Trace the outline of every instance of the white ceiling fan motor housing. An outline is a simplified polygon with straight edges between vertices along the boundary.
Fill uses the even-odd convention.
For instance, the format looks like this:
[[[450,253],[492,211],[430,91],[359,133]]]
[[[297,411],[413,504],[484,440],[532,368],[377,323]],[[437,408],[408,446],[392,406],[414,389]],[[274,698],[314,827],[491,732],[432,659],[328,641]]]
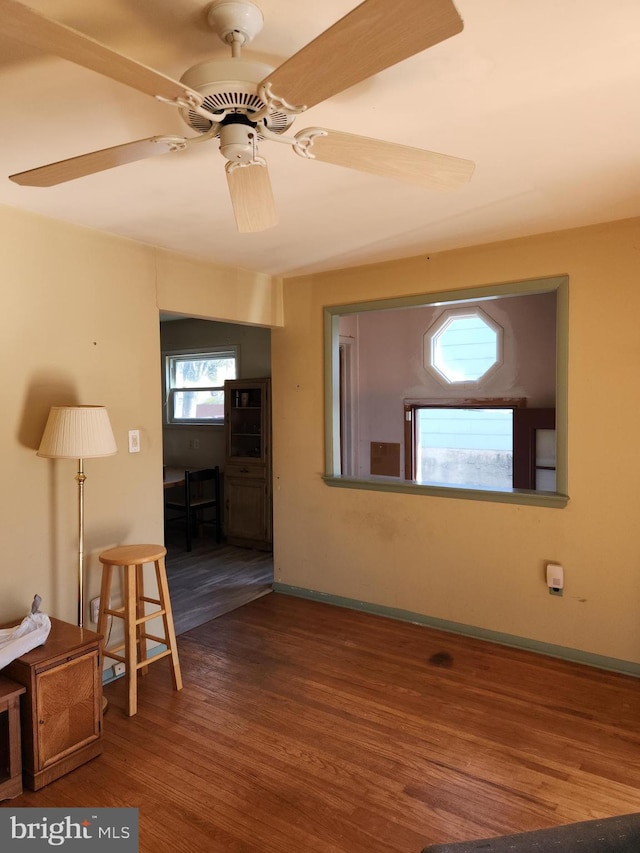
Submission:
[[[197,64],[186,71],[181,78],[181,82],[202,94],[204,98],[203,108],[215,113],[224,110],[232,110],[243,113],[251,119],[251,113],[259,111],[266,106],[257,93],[257,87],[274,69],[267,64],[239,57],[227,57]],[[293,117],[279,110],[271,109],[265,120],[267,127],[275,133],[282,133],[293,123]],[[179,110],[186,123],[199,133],[204,133],[211,129],[213,122],[187,108]]]

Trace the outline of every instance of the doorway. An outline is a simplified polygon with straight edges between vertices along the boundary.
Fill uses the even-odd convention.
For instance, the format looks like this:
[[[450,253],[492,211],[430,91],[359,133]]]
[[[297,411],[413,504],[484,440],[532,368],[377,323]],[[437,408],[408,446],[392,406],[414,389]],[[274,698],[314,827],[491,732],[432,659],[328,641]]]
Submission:
[[[205,530],[193,540],[192,550],[187,552],[183,525],[166,525],[167,569],[176,632],[180,634],[221,615],[271,591],[273,580],[273,553],[229,545],[225,542],[223,521],[223,538],[220,544]],[[166,407],[168,401],[166,367],[168,357],[177,353],[204,352],[225,347],[234,348],[237,353],[237,377],[241,379],[259,378],[271,376],[271,331],[267,328],[162,314],[160,318],[161,364],[163,415],[163,461],[167,468],[177,469],[219,467],[221,472],[222,508],[225,504],[224,475],[226,449],[224,421],[184,424],[169,423]]]

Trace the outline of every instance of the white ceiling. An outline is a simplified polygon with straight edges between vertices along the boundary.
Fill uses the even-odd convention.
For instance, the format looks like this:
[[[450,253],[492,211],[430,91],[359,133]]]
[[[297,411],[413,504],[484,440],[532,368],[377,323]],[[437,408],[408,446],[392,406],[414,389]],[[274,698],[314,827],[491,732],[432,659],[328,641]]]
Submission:
[[[174,108],[56,57],[45,56],[3,37],[0,23],[0,129],[1,151],[0,202],[224,264],[281,275],[347,266],[640,215],[640,0],[455,0],[465,25],[462,33],[317,106],[296,120],[292,132],[316,125],[424,148],[473,160],[477,168],[469,186],[449,192],[430,191],[297,157],[288,146],[263,142],[260,153],[267,158],[280,219],[279,226],[258,234],[237,234],[217,141],[45,189],[15,186],[6,175],[87,152],[154,135],[190,135]],[[228,56],[228,50],[206,24],[206,0],[29,0],[28,5],[177,80],[188,67],[213,55]],[[257,0],[265,18],[264,29],[243,53],[278,65],[356,5],[353,0]]]

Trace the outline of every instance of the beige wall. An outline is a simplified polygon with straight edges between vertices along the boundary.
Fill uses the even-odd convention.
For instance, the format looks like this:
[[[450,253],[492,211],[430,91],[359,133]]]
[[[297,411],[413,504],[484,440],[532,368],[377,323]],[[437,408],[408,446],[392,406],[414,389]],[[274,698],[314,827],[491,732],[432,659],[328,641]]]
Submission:
[[[217,266],[162,250],[156,250],[157,268],[157,296],[159,309],[195,317],[268,326],[282,325],[282,282],[268,275],[250,272],[245,270]]]
[[[272,332],[274,420],[274,507],[275,579],[281,583],[604,656],[640,662],[640,547],[637,542],[639,461],[636,411],[640,392],[640,220],[636,220],[289,280],[284,285],[285,327]],[[564,510],[328,487],[323,481],[323,373],[322,306],[506,282],[561,274],[570,276],[569,373],[569,504]],[[565,566],[566,586],[563,598],[548,595],[543,573],[546,561],[557,561]]]
[[[86,403],[107,405],[119,450],[117,456],[85,461],[87,599],[98,593],[100,572],[97,556],[104,548],[123,543],[163,541],[162,488],[162,436],[159,325],[158,308],[265,325],[281,322],[280,286],[264,277],[203,264],[145,246],[6,208],[0,208],[0,236],[3,300],[0,315],[0,352],[3,371],[3,416],[0,422],[0,461],[3,478],[1,509],[0,621],[11,622],[26,614],[35,592],[43,597],[43,609],[56,617],[75,622],[77,531],[76,465],[73,461],[40,459],[36,454],[50,405]],[[127,453],[127,430],[134,428],[141,430],[141,453]]]
[[[635,411],[639,394],[640,222],[636,220],[287,281],[284,288],[285,327],[273,330],[275,565],[279,582],[631,661],[640,661],[640,572],[637,539],[639,460]],[[211,318],[276,326],[282,323],[281,284],[177,257],[148,247],[0,207],[3,306],[0,341],[4,378],[0,455],[4,480],[1,511],[0,620],[23,616],[37,591],[51,615],[75,621],[76,488],[74,462],[42,460],[35,455],[50,404],[99,403],[108,406],[120,451],[116,457],[86,461],[86,537],[89,596],[98,593],[98,552],[117,543],[162,540],[161,433],[158,309]],[[323,399],[322,306],[566,273],[570,276],[569,403],[569,504],[564,510],[331,488],[323,484]],[[547,559],[564,563],[567,586],[563,598],[548,596],[541,573]],[[141,429],[142,453],[132,456],[125,451],[129,428]]]

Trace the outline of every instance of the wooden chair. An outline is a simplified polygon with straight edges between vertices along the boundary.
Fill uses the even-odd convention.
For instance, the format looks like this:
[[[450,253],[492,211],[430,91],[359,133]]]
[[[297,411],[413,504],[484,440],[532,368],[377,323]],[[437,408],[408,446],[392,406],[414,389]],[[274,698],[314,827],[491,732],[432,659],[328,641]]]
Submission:
[[[216,510],[213,522],[215,529],[216,542],[220,543],[222,536],[220,475],[219,466],[213,468],[185,471],[184,487],[182,496],[178,499],[174,497],[168,491],[165,501],[165,508],[178,513],[172,516],[168,521],[184,520],[186,532],[186,550],[191,552],[193,532],[197,530],[198,524],[212,523],[205,518],[205,510],[210,509]]]

